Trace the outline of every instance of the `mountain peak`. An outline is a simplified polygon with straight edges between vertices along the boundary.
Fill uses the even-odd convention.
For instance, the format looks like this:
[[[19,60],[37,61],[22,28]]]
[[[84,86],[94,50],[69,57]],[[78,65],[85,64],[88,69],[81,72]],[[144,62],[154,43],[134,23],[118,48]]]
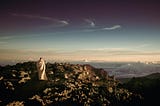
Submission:
[[[14,73],[15,75],[23,69],[23,71],[29,73],[31,79],[30,79],[24,83],[18,83],[18,81],[14,81],[9,79],[9,77],[5,76],[2,78],[4,79],[8,78],[8,80],[12,85],[13,88],[14,86],[14,90],[9,90],[5,88],[9,85],[4,85],[4,88],[0,88],[6,91],[6,92],[10,92],[11,100],[5,101],[5,98],[9,95],[5,95],[5,96],[0,98],[3,104],[7,103],[11,104],[18,103],[22,103],[26,106],[36,104],[34,105],[39,105],[39,104],[48,106],[49,105],[72,105],[70,106],[79,105],[111,105],[118,106],[122,103],[128,103],[128,101],[132,100],[132,98],[140,99],[140,96],[136,94],[130,92],[126,89],[122,88],[118,86],[118,81],[113,77],[115,76],[109,76],[107,72],[102,69],[98,69],[88,64],[81,65],[81,64],[59,63],[47,63],[46,66],[47,67],[46,72],[49,80],[47,81],[39,81],[37,77],[37,72],[35,66],[35,62],[31,63],[27,63],[23,63],[12,66],[6,68],[4,67],[1,71],[6,73],[8,74],[12,74],[12,71],[8,71],[11,69],[15,69]],[[7,80],[1,80],[1,85],[5,84]],[[15,76],[15,78],[20,78],[17,76]],[[22,99],[19,98],[24,98]]]

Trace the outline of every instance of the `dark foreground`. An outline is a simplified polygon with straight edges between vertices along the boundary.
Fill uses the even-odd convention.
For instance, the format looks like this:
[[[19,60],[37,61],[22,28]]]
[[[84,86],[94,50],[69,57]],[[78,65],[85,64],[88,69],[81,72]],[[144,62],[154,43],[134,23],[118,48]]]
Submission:
[[[88,105],[95,106],[137,106],[154,105],[158,105],[160,104],[158,100],[160,84],[160,77],[159,73],[144,77],[138,78],[127,79],[125,83],[120,83],[120,81],[115,79],[114,76],[109,76],[107,72],[102,69],[97,69],[89,65],[84,65],[64,63],[56,63],[52,64],[47,62],[47,67],[46,71],[49,81],[40,81],[37,79],[37,75],[35,62],[26,62],[24,63],[19,63],[13,66],[9,66],[0,67],[0,105],[17,106],[50,106],[55,105],[64,106],[68,105],[73,106],[90,106]],[[119,80],[124,80],[123,78]]]

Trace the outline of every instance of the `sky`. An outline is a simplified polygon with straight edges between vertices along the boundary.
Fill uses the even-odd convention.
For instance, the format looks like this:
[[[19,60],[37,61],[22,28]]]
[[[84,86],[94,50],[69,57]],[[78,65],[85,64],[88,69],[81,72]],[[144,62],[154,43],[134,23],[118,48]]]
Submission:
[[[82,61],[86,59],[90,61],[160,61],[160,11],[160,5],[157,0],[62,0],[11,0],[0,0],[0,61],[11,61],[38,60],[40,56],[49,61],[51,60],[60,61]]]

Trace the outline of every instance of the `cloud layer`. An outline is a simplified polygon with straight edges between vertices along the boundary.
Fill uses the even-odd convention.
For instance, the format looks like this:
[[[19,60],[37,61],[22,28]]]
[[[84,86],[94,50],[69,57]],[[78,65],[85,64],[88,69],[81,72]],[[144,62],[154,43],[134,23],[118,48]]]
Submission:
[[[115,25],[111,27],[106,27],[101,30],[113,30],[121,28],[121,25]]]
[[[38,19],[46,21],[50,21],[52,26],[58,27],[65,26],[69,24],[66,20],[63,20],[55,19],[51,17],[41,16],[35,15],[25,14],[11,13],[12,16],[20,17],[24,17],[30,19]]]
[[[24,14],[14,13],[10,13],[12,16],[17,17],[21,17],[31,19],[33,19],[45,21],[49,21],[50,23],[49,25],[45,25],[42,27],[61,27],[66,26],[70,24],[68,21],[59,19],[56,19],[52,17],[40,16],[36,15]],[[121,28],[121,25],[114,25],[111,27],[104,27],[96,26],[95,21],[85,18],[87,19],[83,19],[83,21],[84,21],[89,25],[89,29],[85,29],[85,31],[89,32],[96,31],[104,31],[115,30]],[[87,27],[81,26],[82,27],[86,28]]]
[[[95,22],[89,19],[84,19],[84,21],[88,23],[91,27],[95,27],[96,26]]]
[[[145,61],[150,61],[150,60],[154,61],[158,61],[160,58],[160,51],[151,52],[149,51],[138,51],[130,50],[122,48],[108,48],[108,49],[103,48],[101,49],[83,50],[69,51],[53,50],[46,51],[38,50],[28,50],[4,49],[0,49],[1,50],[0,55],[0,59],[3,60],[17,60],[17,59],[21,60],[25,60],[29,58],[38,59],[39,57],[43,57],[48,60],[64,60],[73,61],[71,60],[77,61],[86,59],[93,60],[111,61],[140,61],[138,60]],[[18,53],[18,57],[17,55]]]

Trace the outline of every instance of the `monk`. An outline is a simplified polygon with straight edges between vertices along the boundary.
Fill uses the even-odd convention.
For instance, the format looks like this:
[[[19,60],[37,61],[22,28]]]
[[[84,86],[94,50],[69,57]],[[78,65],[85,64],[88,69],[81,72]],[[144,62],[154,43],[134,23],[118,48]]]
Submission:
[[[40,58],[37,63],[38,76],[39,80],[48,80],[48,79],[45,72],[46,66],[45,65],[45,61],[41,58]]]

